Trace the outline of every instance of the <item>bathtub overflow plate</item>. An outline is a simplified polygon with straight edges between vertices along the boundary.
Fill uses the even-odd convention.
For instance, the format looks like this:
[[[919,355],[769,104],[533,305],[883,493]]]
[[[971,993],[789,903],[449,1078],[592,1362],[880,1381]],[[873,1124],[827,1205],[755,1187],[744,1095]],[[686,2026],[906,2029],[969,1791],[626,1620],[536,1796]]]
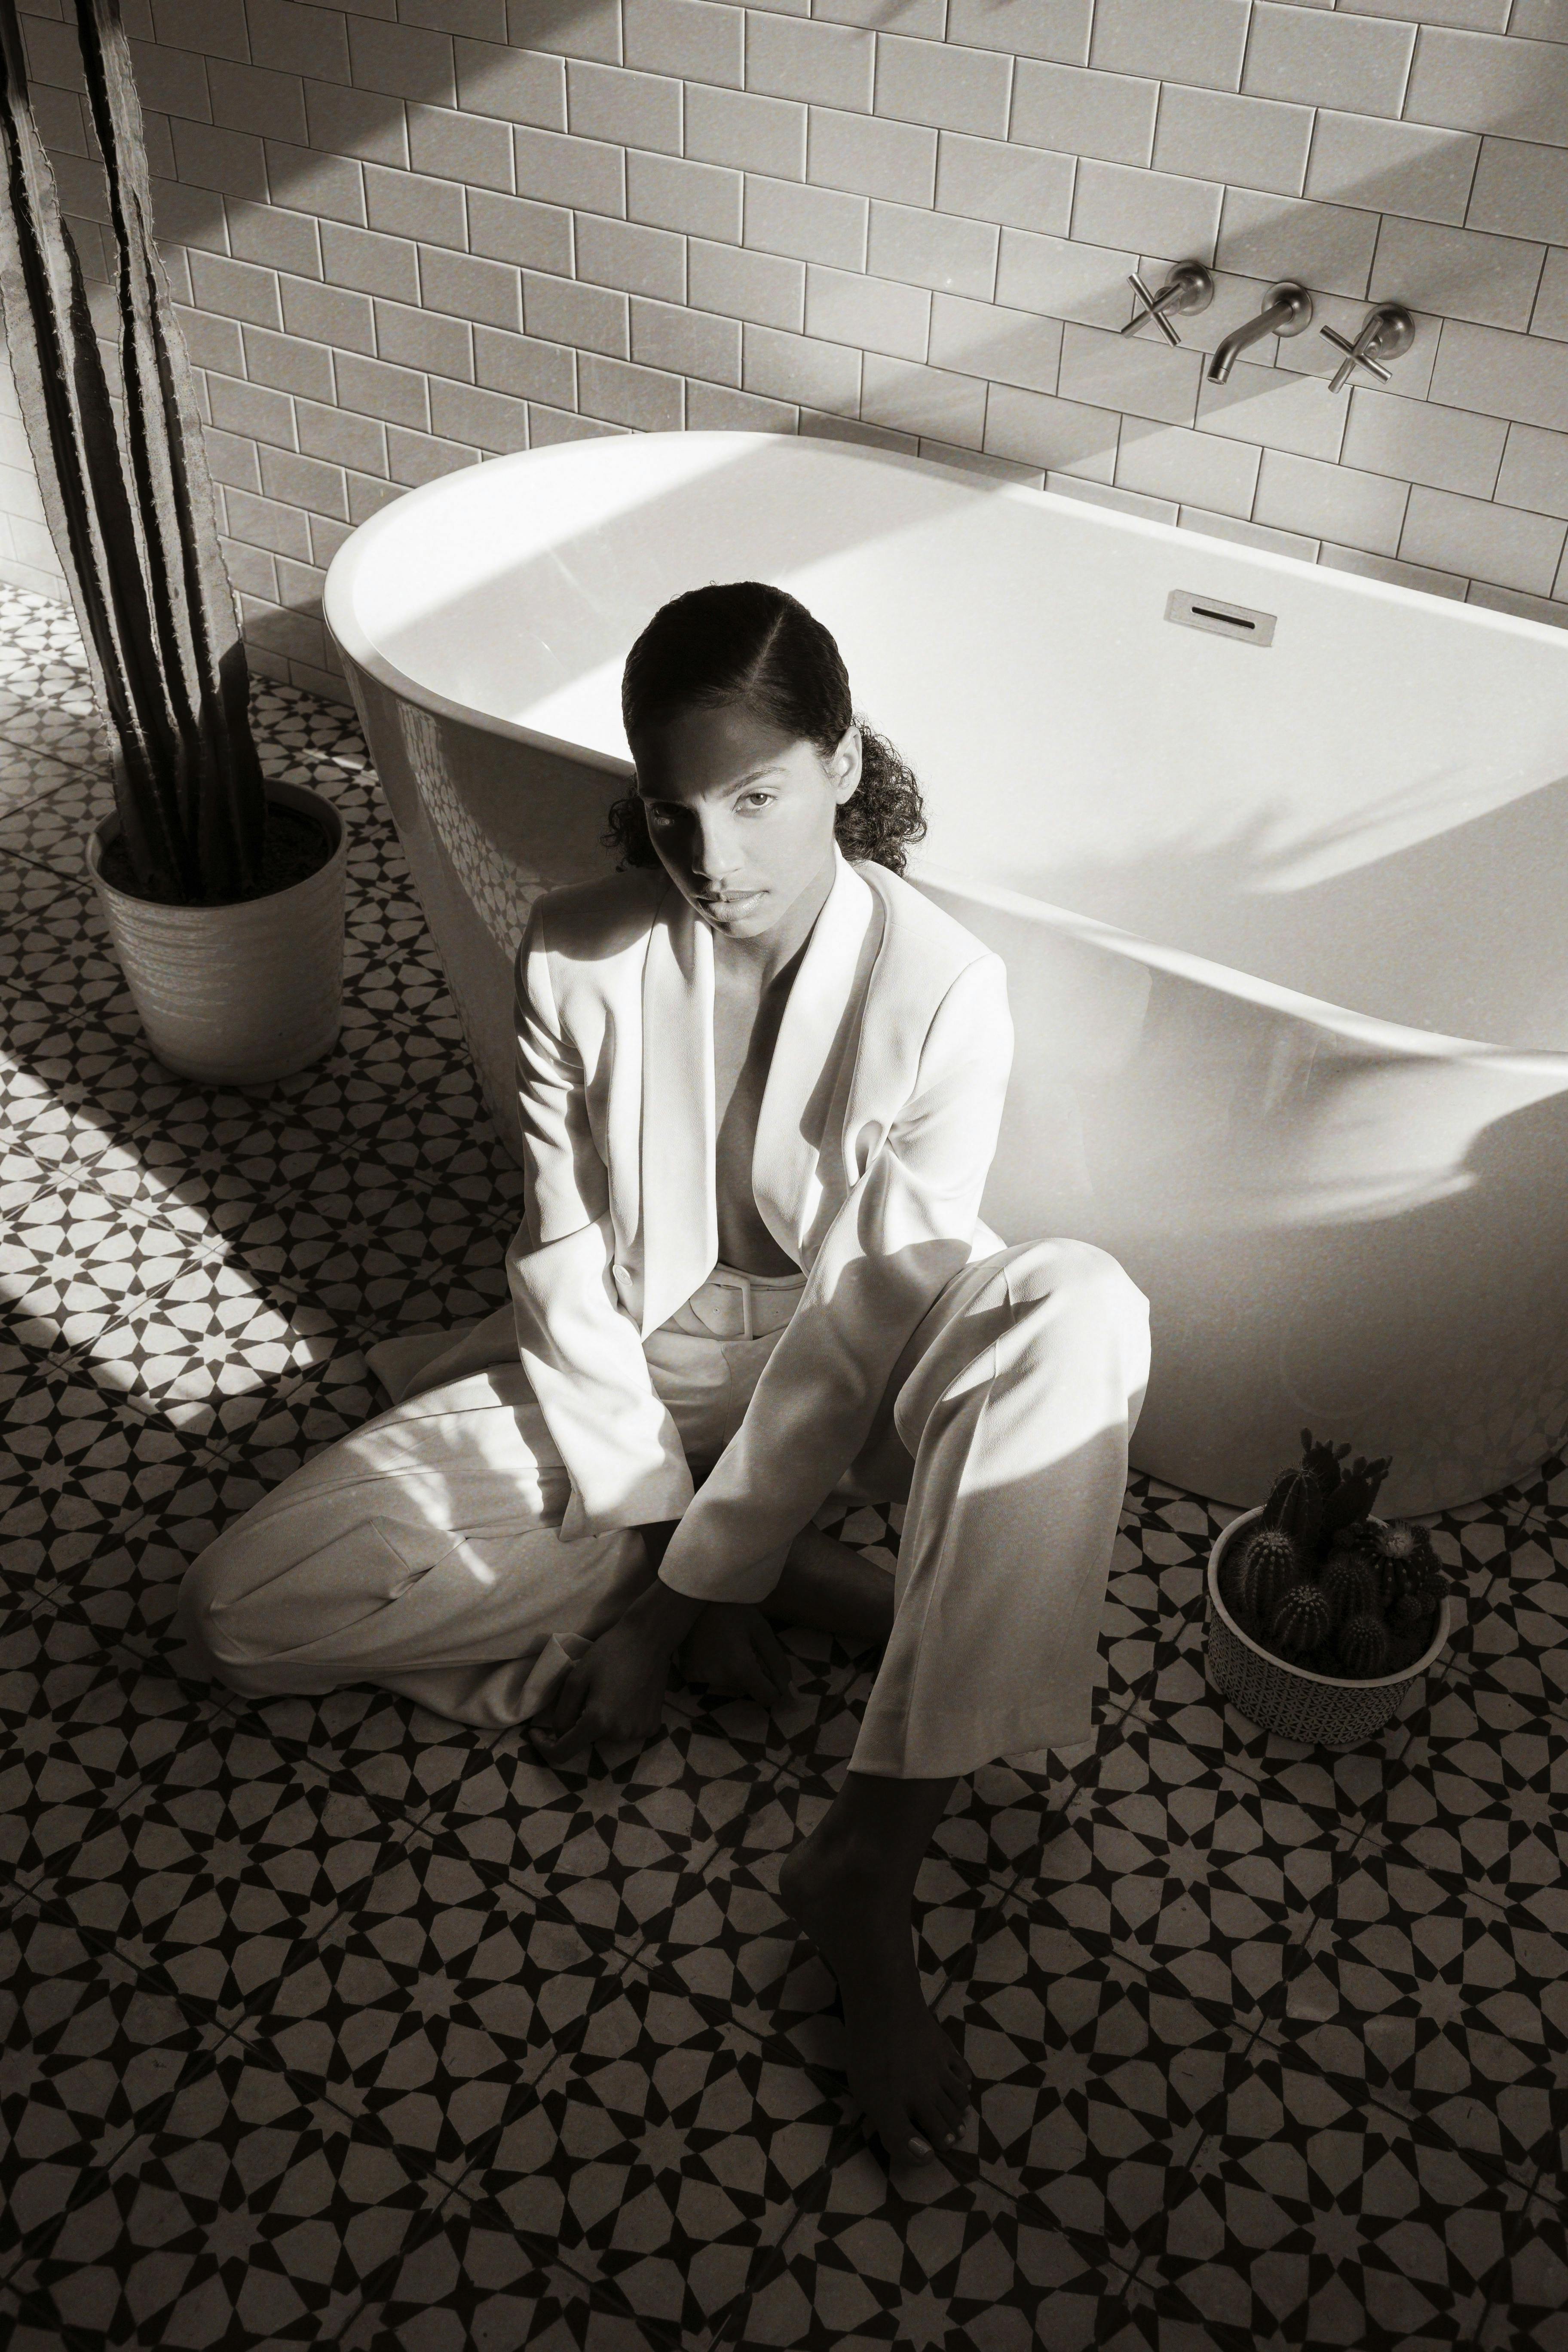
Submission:
[[[1173,590],[1169,595],[1164,614],[1167,621],[1219,635],[1258,648],[1271,646],[1277,616],[1266,612],[1228,604],[1211,596]]]

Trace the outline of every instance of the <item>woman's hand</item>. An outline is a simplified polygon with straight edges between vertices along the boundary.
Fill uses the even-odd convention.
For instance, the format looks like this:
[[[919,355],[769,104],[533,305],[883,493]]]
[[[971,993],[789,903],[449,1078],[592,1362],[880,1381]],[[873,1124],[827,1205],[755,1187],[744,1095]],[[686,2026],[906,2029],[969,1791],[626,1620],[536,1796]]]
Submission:
[[[747,1604],[707,1603],[677,1656],[682,1678],[729,1696],[747,1696],[770,1708],[788,1696],[792,1686],[787,1656],[771,1624],[759,1610]]]
[[[554,1767],[592,1746],[632,1741],[644,1745],[658,1728],[669,1664],[669,1650],[663,1643],[650,1638],[646,1625],[628,1614],[603,1634],[563,1676],[550,1704],[526,1726],[531,1743],[542,1760]]]

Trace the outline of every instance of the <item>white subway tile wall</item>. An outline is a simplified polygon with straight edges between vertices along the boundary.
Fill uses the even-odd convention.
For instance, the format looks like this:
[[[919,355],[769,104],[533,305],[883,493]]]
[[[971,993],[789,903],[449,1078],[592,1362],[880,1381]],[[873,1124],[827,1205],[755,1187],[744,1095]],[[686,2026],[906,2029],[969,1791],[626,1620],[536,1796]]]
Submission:
[[[410,486],[500,453],[616,431],[735,428],[845,436],[1568,626],[1568,6],[1561,0],[124,0],[147,121],[159,230],[199,379],[232,570],[258,667],[328,693],[342,689],[320,614],[322,572],[349,530]],[[106,327],[106,216],[64,0],[21,0],[38,114]],[[0,576],[59,587],[13,394],[0,404]],[[1373,300],[1414,310],[1418,341],[1386,384],[1328,391],[1340,355],[1316,329],[1354,332]],[[1149,327],[1127,338],[1132,270],[1153,281],[1191,256],[1216,267],[1216,299],[1173,351]],[[1312,289],[1318,316],[1306,337],[1253,345],[1223,387],[1205,380],[1205,355],[1287,274]]]

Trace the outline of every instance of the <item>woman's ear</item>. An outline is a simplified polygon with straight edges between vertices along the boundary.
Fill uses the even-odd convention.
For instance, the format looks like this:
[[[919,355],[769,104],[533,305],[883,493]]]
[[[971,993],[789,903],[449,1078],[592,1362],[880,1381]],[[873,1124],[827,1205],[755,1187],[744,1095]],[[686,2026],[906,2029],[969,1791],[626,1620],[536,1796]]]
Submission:
[[[828,763],[828,770],[837,804],[842,806],[853,796],[861,780],[863,759],[862,737],[858,726],[852,723],[842,738]]]

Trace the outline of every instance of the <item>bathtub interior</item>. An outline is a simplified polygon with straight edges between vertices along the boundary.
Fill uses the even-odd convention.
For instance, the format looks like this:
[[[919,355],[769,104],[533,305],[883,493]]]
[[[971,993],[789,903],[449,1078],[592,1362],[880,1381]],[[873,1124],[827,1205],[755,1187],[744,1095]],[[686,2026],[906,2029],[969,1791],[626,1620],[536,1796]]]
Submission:
[[[1516,1048],[1568,1046],[1568,908],[1554,854],[1568,811],[1568,637],[1542,627],[976,476],[827,443],[746,435],[628,436],[493,463],[415,493],[366,528],[335,610],[339,635],[427,707],[571,753],[602,774],[626,769],[616,692],[624,651],[659,602],[701,581],[763,575],[790,587],[833,628],[863,711],[895,739],[921,775],[931,824],[920,867],[1037,898],[1376,1019]],[[1268,647],[1169,623],[1173,590],[1273,615]],[[525,846],[531,812],[520,791],[516,838]]]

